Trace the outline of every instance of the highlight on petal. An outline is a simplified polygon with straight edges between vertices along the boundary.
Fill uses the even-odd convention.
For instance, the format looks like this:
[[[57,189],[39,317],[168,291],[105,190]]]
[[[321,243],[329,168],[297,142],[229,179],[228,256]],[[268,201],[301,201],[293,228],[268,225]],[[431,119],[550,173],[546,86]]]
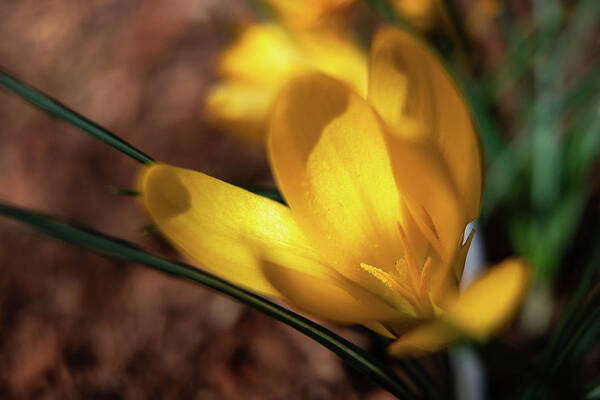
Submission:
[[[508,259],[493,268],[467,288],[459,297],[457,301],[442,318],[470,337],[479,340],[483,340],[500,329],[510,321],[525,297],[528,287],[530,273],[523,261],[519,259]]]
[[[482,159],[478,138],[467,103],[441,61],[417,38],[411,34],[395,28],[387,28],[379,31],[373,42],[370,59],[368,99],[391,129],[388,141],[400,189],[409,199],[409,206],[417,220],[430,236],[438,236],[447,256],[451,255],[449,248],[458,246],[458,240],[466,223],[476,218],[479,213],[482,181]],[[411,179],[407,174],[406,159],[408,155],[418,167],[418,178]],[[447,226],[449,220],[451,229],[441,232],[443,226]],[[449,232],[453,233],[448,237],[444,236]]]
[[[381,284],[361,268],[360,262],[384,269],[392,269],[396,260],[402,256],[397,225],[412,226],[404,221],[406,216],[394,180],[379,118],[362,98],[341,82],[321,74],[310,74],[295,79],[285,87],[276,102],[271,120],[268,142],[269,156],[276,180],[297,221],[326,259],[343,274],[357,282],[372,281],[375,286]],[[407,232],[418,248],[418,235]]]
[[[141,193],[141,201],[147,213],[163,234],[176,248],[196,264],[227,280],[263,294],[277,296],[282,296],[263,276],[262,261],[256,254],[269,251],[283,251],[307,258],[316,258],[314,251],[307,243],[302,233],[296,224],[288,208],[276,202],[259,196],[199,172],[162,164],[154,164],[142,168],[138,180],[138,189]]]

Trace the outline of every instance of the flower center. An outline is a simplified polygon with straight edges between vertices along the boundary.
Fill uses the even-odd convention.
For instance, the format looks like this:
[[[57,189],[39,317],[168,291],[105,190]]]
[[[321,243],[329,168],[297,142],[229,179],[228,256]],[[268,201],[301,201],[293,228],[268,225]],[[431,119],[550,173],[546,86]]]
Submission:
[[[431,271],[432,259],[428,256],[421,268],[418,266],[413,253],[410,248],[407,237],[402,226],[398,223],[401,241],[404,252],[403,257],[396,260],[393,272],[387,272],[377,267],[364,263],[360,264],[361,268],[379,280],[387,287],[409,302],[418,314],[425,316],[429,316],[435,314],[435,307],[429,295],[430,291]]]

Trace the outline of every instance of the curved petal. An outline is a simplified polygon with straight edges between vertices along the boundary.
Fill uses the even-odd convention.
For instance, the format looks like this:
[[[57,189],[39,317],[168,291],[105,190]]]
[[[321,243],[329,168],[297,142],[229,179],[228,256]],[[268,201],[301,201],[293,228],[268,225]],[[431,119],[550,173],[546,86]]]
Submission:
[[[391,319],[398,316],[400,312],[363,288],[352,282],[335,271],[316,261],[311,262],[305,258],[300,258],[288,252],[284,253],[272,251],[268,254],[263,254],[263,271],[265,276],[269,281],[284,297],[286,301],[318,318],[339,323],[363,323],[367,321],[379,319]],[[303,269],[289,267],[295,265],[303,265]]]
[[[138,188],[142,194],[141,202],[152,220],[173,245],[195,263],[225,279],[255,291],[268,295],[282,296],[264,277],[258,253],[273,250],[293,253],[308,258],[316,258],[314,250],[309,246],[287,207],[199,172],[162,164],[153,164],[142,169],[138,179]],[[303,269],[303,264],[294,266]]]
[[[345,275],[356,281],[377,281],[359,267],[362,262],[384,269],[393,268],[395,261],[402,256],[401,243],[397,224],[404,221],[405,215],[394,180],[379,120],[369,105],[359,96],[339,81],[321,74],[313,74],[296,78],[283,89],[275,105],[271,120],[268,144],[270,160],[278,185],[291,208],[297,221],[326,259]],[[408,237],[416,240],[412,232],[407,232]]]
[[[490,269],[484,276],[477,280],[462,293],[447,314],[443,316],[444,320],[474,339],[483,340],[504,326],[512,317],[522,302],[527,291],[529,279],[529,272],[523,261],[518,259],[509,259]]]
[[[368,99],[393,132],[387,137],[395,173],[402,195],[406,197],[412,212],[424,231],[437,245],[446,260],[451,259],[467,222],[476,218],[480,207],[482,178],[481,153],[477,134],[466,102],[440,60],[423,44],[411,34],[395,28],[388,28],[380,31],[374,40],[371,51]],[[407,156],[411,158],[418,172],[406,168]]]
[[[296,35],[296,39],[299,46],[306,55],[311,68],[343,81],[351,86],[361,96],[366,97],[367,93],[368,67],[367,57],[364,51],[361,49],[347,32],[343,30],[332,30],[322,29],[305,32]]]
[[[380,335],[390,339],[396,339],[396,336],[381,323],[377,321],[368,321],[361,324],[366,328],[369,329],[374,332]]]
[[[461,333],[441,320],[437,319],[436,320],[423,324],[409,331],[389,346],[387,350],[389,354],[397,357],[410,356],[417,356],[426,353],[441,350],[462,337]]]
[[[404,334],[388,348],[389,353],[396,356],[416,355],[427,352],[437,351],[459,340],[468,338],[478,340],[484,340],[507,323],[513,315],[525,296],[529,279],[529,271],[522,261],[517,259],[509,259],[496,266],[466,289],[447,313]]]

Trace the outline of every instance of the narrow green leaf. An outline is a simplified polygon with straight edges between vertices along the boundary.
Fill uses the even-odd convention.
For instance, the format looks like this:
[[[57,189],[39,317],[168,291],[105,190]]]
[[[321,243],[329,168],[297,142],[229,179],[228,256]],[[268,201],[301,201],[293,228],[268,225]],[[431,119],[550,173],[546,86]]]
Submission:
[[[92,136],[111,146],[141,163],[147,164],[153,161],[151,157],[134,147],[103,127],[81,115],[35,88],[19,80],[0,68],[0,87],[3,87],[19,96],[34,105],[44,110],[49,114],[59,118],[77,127]]]
[[[136,190],[132,189],[119,188],[115,186],[109,185],[107,188],[112,194],[126,196],[139,196],[140,192]]]
[[[593,62],[589,68],[588,73],[569,88],[563,97],[559,108],[556,110],[557,114],[566,110],[577,109],[577,110],[588,105],[595,95],[597,95],[600,84],[600,57]]]
[[[573,5],[568,23],[560,36],[549,39],[556,42],[556,49],[552,55],[552,59],[556,66],[564,74],[568,68],[580,62],[583,55],[586,54],[586,46],[589,42],[590,37],[595,34],[598,19],[600,16],[600,2],[597,0],[581,0]]]
[[[559,356],[559,352],[567,346],[567,342],[572,339],[577,328],[577,321],[581,314],[581,305],[586,295],[594,282],[594,277],[598,270],[600,261],[600,246],[594,246],[591,255],[580,279],[577,287],[559,322],[551,335],[545,354],[545,365],[549,365]],[[600,237],[600,230],[594,236],[590,243],[596,242]]]
[[[550,365],[550,372],[555,373],[564,368],[570,368],[579,360],[584,359],[590,349],[596,344],[600,334],[600,293],[590,301],[581,314],[581,318],[576,324],[576,328],[561,348],[557,355],[552,361]]]
[[[0,86],[5,88],[21,97],[35,106],[44,110],[49,114],[59,118],[77,127],[86,133],[144,164],[155,161],[152,158],[123,140],[111,132],[94,122],[72,110],[58,101],[36,89],[20,81],[0,68]],[[264,197],[270,198],[285,205],[285,201],[277,190],[262,189],[248,189]],[[123,189],[109,186],[109,190],[114,194],[132,196],[136,196],[140,193],[131,189]]]
[[[523,353],[511,345],[496,339],[475,347],[489,364],[493,368],[511,373],[524,379],[531,383],[538,383],[543,382],[548,378],[543,369],[536,363],[525,357]]]
[[[600,399],[600,377],[596,377],[596,379],[589,385],[585,391],[587,394],[585,398],[586,400],[599,399]]]
[[[172,261],[148,253],[132,244],[89,229],[72,225],[50,216],[0,202],[0,215],[26,224],[43,233],[107,256],[137,263],[181,279],[189,280],[222,293],[290,326],[329,349],[358,371],[368,376],[399,399],[419,399],[407,385],[391,370],[362,349],[314,322],[263,298],[213,275],[183,263]]]
[[[600,384],[595,387],[586,395],[585,399],[587,400],[591,400],[600,399]]]
[[[534,45],[536,40],[536,32],[532,31],[517,39],[513,42],[509,40],[509,46],[508,53],[506,57],[507,61],[491,71],[482,79],[485,89],[493,99],[497,99],[509,89],[515,87],[516,83],[524,77],[529,71],[530,73],[535,60],[536,50]],[[520,95],[523,90],[519,90]]]
[[[480,137],[485,159],[489,162],[498,158],[506,148],[507,146],[502,134],[503,129],[496,120],[492,117],[493,111],[493,106],[490,102],[488,97],[479,84],[470,77],[463,75],[456,80],[462,84],[459,86],[463,89],[463,93],[472,111]]]
[[[438,399],[442,398],[440,395],[438,385],[434,382],[429,374],[420,366],[418,362],[413,359],[401,359],[398,363],[407,375],[423,393],[428,399]]]
[[[593,98],[589,99],[586,109],[579,114],[567,134],[568,144],[565,154],[565,168],[568,181],[573,184],[582,183],[586,182],[591,169],[594,165],[600,152],[600,114],[598,110],[600,106],[600,95]]]

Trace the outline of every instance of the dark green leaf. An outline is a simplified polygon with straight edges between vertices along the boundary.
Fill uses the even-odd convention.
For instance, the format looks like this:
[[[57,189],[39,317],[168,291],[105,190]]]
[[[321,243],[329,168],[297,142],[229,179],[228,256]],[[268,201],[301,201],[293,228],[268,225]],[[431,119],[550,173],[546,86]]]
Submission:
[[[32,104],[44,110],[51,115],[62,119],[98,139],[133,158],[137,161],[145,164],[153,161],[152,158],[134,147],[103,127],[72,110],[58,101],[12,76],[0,68],[0,86],[18,95]]]
[[[78,227],[49,216],[7,204],[0,203],[0,215],[16,220],[31,226],[35,229],[46,234],[110,257],[121,259],[140,264],[181,279],[189,280],[222,293],[262,312],[294,328],[331,350],[358,371],[368,376],[391,393],[402,399],[414,399],[418,398],[407,385],[392,371],[365,351],[325,328],[307,319],[272,302],[210,274],[183,263],[172,261],[148,253],[132,244],[83,227]]]

